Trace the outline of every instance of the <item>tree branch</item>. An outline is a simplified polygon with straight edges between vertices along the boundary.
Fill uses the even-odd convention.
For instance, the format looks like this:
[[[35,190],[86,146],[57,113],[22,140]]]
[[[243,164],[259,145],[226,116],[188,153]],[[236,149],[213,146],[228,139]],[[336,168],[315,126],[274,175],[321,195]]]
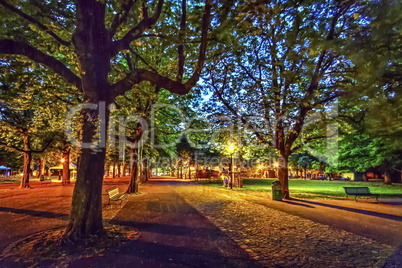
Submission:
[[[333,133],[335,134],[329,135],[318,136],[310,137],[305,139],[303,144],[301,144],[291,149],[291,154],[295,152],[304,146],[309,142],[314,140],[321,139],[330,138],[335,136],[338,135],[338,132]]]
[[[143,57],[130,48],[130,51],[138,58],[153,71],[153,72],[158,73],[156,69],[151,66]]]
[[[143,81],[148,81],[154,84],[159,87],[164,88],[170,91],[170,92],[182,95],[189,92],[189,88],[188,88],[180,82],[174,81],[157,73],[153,72],[143,69],[134,69],[131,73],[121,80],[113,85],[112,84],[113,96],[114,97],[124,94],[127,90],[131,89],[134,85],[138,84]]]
[[[13,6],[2,0],[0,0],[0,5],[4,6],[6,8],[24,19],[33,24],[34,24],[51,36],[59,43],[67,47],[70,46],[70,42],[64,40],[52,31],[47,27],[37,20],[21,11],[21,10]]]
[[[31,148],[31,152],[34,153],[43,153],[50,145],[53,141],[53,139],[50,139],[42,148],[41,150],[32,150]]]
[[[226,84],[222,85],[222,90],[218,89],[212,76],[212,74],[211,73],[212,82],[212,86],[216,95],[221,102],[223,104],[224,104],[229,111],[244,124],[247,125],[248,125],[248,121],[240,114],[239,114],[237,110],[233,108],[227,100],[223,98],[223,95],[222,95],[225,85]],[[266,140],[260,132],[256,131],[253,127],[252,131],[256,136],[262,143],[267,144],[272,147],[272,143]]]
[[[211,14],[212,4],[212,0],[206,0],[204,13],[203,15],[202,26],[201,41],[199,55],[197,64],[192,76],[190,78],[185,84],[186,88],[190,89],[192,87],[196,84],[199,79],[203,65],[205,60],[205,56],[207,47],[208,39],[208,32],[210,23],[212,18]]]
[[[56,73],[60,75],[65,79],[71,84],[75,86],[82,92],[81,79],[69,69],[61,62],[53,57],[46,54],[27,44],[17,41],[9,39],[0,39],[0,54],[9,54],[20,55],[25,56],[36,62],[44,65],[52,69]]]
[[[184,65],[185,59],[184,50],[184,46],[183,41],[185,36],[186,26],[186,13],[187,9],[186,4],[186,0],[182,0],[182,15],[180,25],[179,35],[179,39],[181,43],[178,47],[178,73],[176,79],[177,82],[182,82],[183,75],[184,71]]]
[[[150,18],[146,17],[140,21],[137,25],[127,32],[125,36],[121,39],[113,42],[111,52],[111,56],[113,57],[120,51],[124,49],[128,49],[130,47],[130,43],[135,40],[139,38],[144,32],[146,30],[152,27],[157,21],[158,20],[161,13],[164,1],[165,0],[159,0],[157,6],[155,14],[151,17]]]
[[[0,146],[3,147],[4,147],[10,150],[15,151],[22,153],[26,153],[28,152],[24,150],[14,146],[10,145],[9,145],[6,143],[0,141]]]
[[[118,28],[126,19],[131,9],[134,2],[133,0],[128,0],[130,1],[122,1],[120,13],[119,11],[114,17],[111,26],[109,30],[110,32],[110,36],[114,36]]]
[[[208,41],[208,31],[211,18],[212,0],[206,0],[205,9],[203,17],[200,50],[198,60],[195,68],[193,74],[185,84],[172,80],[157,73],[142,69],[135,69],[123,79],[112,86],[113,96],[123,95],[127,90],[131,89],[133,85],[138,84],[143,81],[148,81],[154,84],[158,87],[164,88],[173,93],[180,94],[180,95],[187,94],[190,90],[197,82],[200,76],[205,59],[206,50]],[[160,14],[163,3],[163,0],[159,0],[158,7],[158,11],[149,19],[144,19],[135,27],[129,32],[133,32],[129,35],[129,33],[115,44],[114,53],[120,49],[128,46],[131,41],[135,39],[132,34],[137,31],[140,31],[139,36],[146,28],[146,23],[150,22],[155,23],[153,21],[158,19]]]

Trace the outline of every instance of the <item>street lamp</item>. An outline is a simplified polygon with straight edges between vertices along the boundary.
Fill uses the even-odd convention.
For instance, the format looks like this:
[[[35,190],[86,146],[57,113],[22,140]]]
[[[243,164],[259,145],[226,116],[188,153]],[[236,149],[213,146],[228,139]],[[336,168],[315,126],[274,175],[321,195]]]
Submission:
[[[233,187],[234,175],[234,160],[233,155],[235,151],[236,148],[234,144],[230,144],[228,147],[228,151],[231,157],[230,174],[230,189],[234,188]]]

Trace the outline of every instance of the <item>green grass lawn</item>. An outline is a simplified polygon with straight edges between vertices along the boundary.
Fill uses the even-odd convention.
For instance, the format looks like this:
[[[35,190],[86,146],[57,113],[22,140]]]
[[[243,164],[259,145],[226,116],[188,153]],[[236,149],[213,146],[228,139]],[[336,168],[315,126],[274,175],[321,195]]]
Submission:
[[[1,181],[0,179],[0,184],[11,184],[20,183],[20,179],[2,179]]]
[[[402,198],[402,184],[385,185],[381,182],[360,182],[338,181],[304,180],[294,179],[289,181],[289,190],[291,197],[300,198],[320,198],[324,197],[329,198],[346,197],[343,187],[365,186],[369,187],[371,192],[377,194],[384,198],[387,197],[395,197]],[[236,190],[243,191],[262,191],[271,192],[271,184],[276,179],[243,179],[243,188],[236,188]],[[210,183],[203,181],[198,183],[210,186],[223,188],[222,184],[219,182],[212,182]]]

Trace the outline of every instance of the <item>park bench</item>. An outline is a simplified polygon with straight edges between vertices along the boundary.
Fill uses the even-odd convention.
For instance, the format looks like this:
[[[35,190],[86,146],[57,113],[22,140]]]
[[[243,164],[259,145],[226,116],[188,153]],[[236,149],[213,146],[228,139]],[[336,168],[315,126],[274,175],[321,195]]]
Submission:
[[[378,202],[378,199],[379,195],[377,194],[373,194],[371,193],[369,188],[367,187],[343,187],[347,196],[352,195],[350,196],[355,196],[355,200],[357,203],[357,197],[362,196],[367,196],[369,197],[374,196]]]
[[[107,189],[106,190],[106,191],[108,194],[109,199],[108,204],[109,206],[111,201],[120,201],[120,207],[122,203],[127,197],[127,194],[125,193],[120,193],[118,188],[116,187],[112,187]]]

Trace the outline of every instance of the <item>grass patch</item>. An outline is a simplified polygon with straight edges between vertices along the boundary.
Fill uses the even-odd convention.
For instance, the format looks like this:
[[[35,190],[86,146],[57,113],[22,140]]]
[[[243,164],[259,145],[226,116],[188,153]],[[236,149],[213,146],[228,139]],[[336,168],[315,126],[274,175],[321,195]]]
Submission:
[[[402,184],[386,185],[381,182],[362,182],[340,181],[331,181],[309,180],[291,179],[293,180],[289,180],[289,189],[291,197],[312,199],[317,198],[329,198],[346,197],[343,187],[351,187],[364,186],[369,187],[371,192],[374,194],[380,194],[380,197],[385,198],[402,198]],[[248,191],[271,192],[271,184],[275,179],[243,179],[243,188],[233,188],[238,191]],[[213,182],[199,181],[198,183],[214,187],[224,188],[223,187],[221,182]]]
[[[20,183],[20,179],[0,179],[0,184],[14,184],[18,183],[18,184]]]

